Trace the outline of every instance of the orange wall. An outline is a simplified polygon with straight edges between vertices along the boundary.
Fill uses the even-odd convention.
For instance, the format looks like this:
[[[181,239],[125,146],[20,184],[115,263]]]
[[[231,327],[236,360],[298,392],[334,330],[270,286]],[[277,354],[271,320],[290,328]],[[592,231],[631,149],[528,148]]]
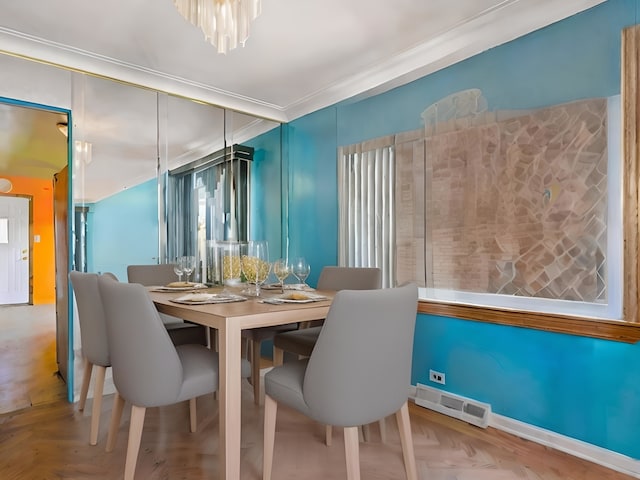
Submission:
[[[33,304],[50,304],[55,303],[55,260],[53,218],[53,180],[48,180],[32,178],[7,176],[2,175],[14,184],[10,194],[32,195],[33,199],[33,236],[40,235],[40,243],[33,243],[32,263],[33,267]]]

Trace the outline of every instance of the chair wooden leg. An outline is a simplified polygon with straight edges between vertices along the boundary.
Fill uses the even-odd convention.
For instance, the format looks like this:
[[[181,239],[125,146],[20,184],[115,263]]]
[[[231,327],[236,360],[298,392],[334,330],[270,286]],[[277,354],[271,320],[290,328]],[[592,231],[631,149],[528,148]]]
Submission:
[[[263,455],[263,480],[270,480],[272,471],[274,447],[275,435],[275,429],[277,410],[277,402],[267,395],[265,395],[264,416],[264,432]]]
[[[253,341],[253,339],[250,343],[251,347],[251,375],[254,397],[254,402],[256,405],[260,405],[260,370],[261,348],[261,342]]]
[[[249,355],[250,355],[249,350],[248,344],[251,340],[248,338],[243,338],[241,342],[241,357],[250,360]]]
[[[211,348],[215,351],[217,352],[219,351],[218,330],[213,328],[211,328],[209,333],[210,337]]]
[[[90,363],[88,359],[85,358],[84,363],[84,368],[83,377],[80,394],[79,405],[79,410],[83,412],[85,405],[87,396],[92,372],[93,364]]]
[[[347,473],[347,480],[360,480],[359,444],[359,438],[358,427],[344,427],[344,435]]]
[[[99,425],[101,413],[104,383],[105,381],[106,367],[102,366],[98,366],[97,369],[94,387],[94,392],[91,418],[90,435],[90,445],[96,445],[99,431]]]
[[[330,425],[325,425],[325,439],[327,447],[332,445],[332,439],[333,433],[332,426]]]
[[[146,411],[146,408],[132,405],[131,414],[129,433],[125,465],[124,480],[134,480],[135,471],[136,467],[145,415]]]
[[[283,364],[284,355],[284,351],[283,350],[276,347],[274,347],[273,350],[273,362],[274,366],[278,366]]]
[[[396,417],[398,425],[400,436],[406,472],[408,480],[418,480],[412,437],[410,421],[407,402],[405,402],[399,411],[396,412]]]
[[[196,405],[197,401],[196,398],[193,398],[189,400],[190,417],[190,431],[191,433],[195,433],[197,429],[197,414]]]
[[[117,434],[119,427],[123,411],[125,400],[116,392],[115,394],[110,423],[107,439],[106,452],[110,452],[114,449],[116,441]]]
[[[211,327],[207,327],[209,326],[205,327],[205,333],[207,345],[206,345],[208,349],[213,350],[214,350],[215,352],[214,347],[212,340],[211,331]]]
[[[361,433],[362,431],[362,436],[361,440],[364,442],[369,442],[371,437],[370,429],[370,425],[368,424],[360,427]]]
[[[386,443],[386,422],[385,418],[382,419],[378,421],[379,425],[380,433],[381,443],[384,444]]]

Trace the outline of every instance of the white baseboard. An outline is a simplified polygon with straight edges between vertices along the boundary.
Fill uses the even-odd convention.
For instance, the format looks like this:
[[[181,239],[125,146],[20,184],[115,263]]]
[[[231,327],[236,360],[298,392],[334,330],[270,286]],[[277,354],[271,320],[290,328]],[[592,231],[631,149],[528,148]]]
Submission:
[[[629,457],[567,436],[491,412],[489,419],[489,426],[537,443],[595,463],[636,478],[640,478],[640,460]],[[409,397],[415,401],[416,387],[412,385],[409,389]]]
[[[640,479],[640,460],[635,459],[582,441],[500,415],[492,413],[489,422],[490,426],[517,436],[555,449],[634,477]]]

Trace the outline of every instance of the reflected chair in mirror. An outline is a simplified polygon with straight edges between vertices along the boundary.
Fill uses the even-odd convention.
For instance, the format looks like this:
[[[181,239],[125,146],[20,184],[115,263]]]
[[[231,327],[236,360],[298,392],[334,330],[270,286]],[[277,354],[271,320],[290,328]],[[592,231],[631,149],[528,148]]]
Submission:
[[[69,276],[76,301],[80,331],[82,353],[84,360],[84,369],[79,402],[79,410],[83,412],[88,394],[92,374],[95,366],[96,374],[94,380],[94,385],[89,444],[96,445],[97,441],[106,371],[111,365],[107,340],[106,325],[102,303],[98,285],[99,274],[70,271]],[[104,276],[112,280],[118,280],[111,274],[105,273]]]
[[[265,375],[265,393],[263,479],[270,480],[273,462],[276,417],[278,404],[285,405],[321,423],[344,427],[344,437],[348,480],[359,480],[360,474],[358,426],[374,422],[396,413],[407,479],[416,480],[417,474],[407,402],[410,383],[414,333],[417,310],[417,287],[411,284],[403,287],[360,291],[345,290],[337,292],[310,358],[285,363],[274,368]]]
[[[321,270],[316,289],[336,291],[345,290],[371,290],[381,288],[381,269],[372,267],[349,267],[327,266]],[[296,355],[300,358],[310,356],[321,330],[322,326],[318,325],[277,334],[273,339],[274,347],[274,365],[282,365],[285,351]]]
[[[174,264],[153,264],[151,265],[128,265],[127,270],[128,282],[140,284],[144,286],[162,286],[178,280],[178,276],[174,271]],[[163,323],[175,345],[190,344],[195,344],[208,345],[208,331],[206,327],[187,322],[179,318],[164,314],[160,314]]]
[[[190,408],[190,428],[193,433],[196,429],[196,397],[210,394],[211,402],[218,385],[218,354],[202,345],[191,344],[175,346],[172,342],[167,331],[163,326],[158,313],[145,288],[140,284],[115,282],[99,277],[98,284],[105,312],[110,355],[116,392],[107,442],[107,451],[113,451],[125,401],[132,404],[124,476],[125,480],[130,480],[134,478],[146,408],[165,406],[188,400]]]

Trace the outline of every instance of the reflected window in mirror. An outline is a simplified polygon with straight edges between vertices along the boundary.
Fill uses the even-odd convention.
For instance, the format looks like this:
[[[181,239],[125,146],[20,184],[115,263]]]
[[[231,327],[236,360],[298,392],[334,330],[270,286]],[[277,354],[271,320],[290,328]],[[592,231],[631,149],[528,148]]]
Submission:
[[[248,206],[250,191],[250,170],[253,157],[253,148],[236,145],[218,151],[199,160],[169,171],[167,224],[168,230],[168,251],[169,259],[184,255],[194,255],[196,259],[196,273],[195,280],[205,282],[209,280],[206,272],[208,244],[219,241],[243,241],[248,239]]]

